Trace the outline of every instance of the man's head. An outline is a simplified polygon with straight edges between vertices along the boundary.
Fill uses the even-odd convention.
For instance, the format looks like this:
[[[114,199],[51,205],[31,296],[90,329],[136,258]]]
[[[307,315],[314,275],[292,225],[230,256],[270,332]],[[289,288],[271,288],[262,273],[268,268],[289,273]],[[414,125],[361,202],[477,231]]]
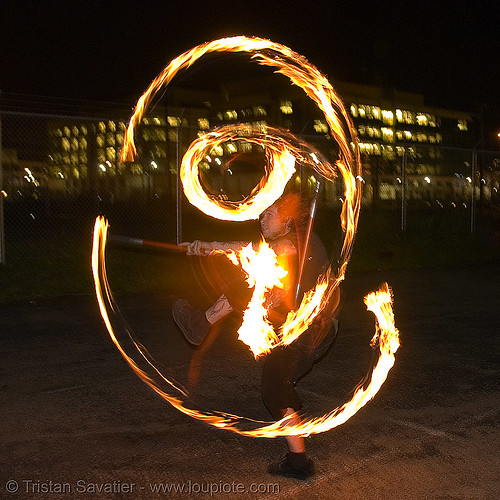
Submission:
[[[265,239],[273,239],[287,234],[295,228],[300,218],[300,197],[295,194],[288,194],[278,200],[263,212],[260,218],[261,232]]]

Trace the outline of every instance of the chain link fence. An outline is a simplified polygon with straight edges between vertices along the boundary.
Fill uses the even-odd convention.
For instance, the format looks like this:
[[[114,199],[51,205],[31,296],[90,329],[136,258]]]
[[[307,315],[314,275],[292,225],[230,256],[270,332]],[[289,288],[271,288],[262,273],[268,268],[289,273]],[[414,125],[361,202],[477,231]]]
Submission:
[[[22,265],[23,261],[51,258],[68,248],[64,243],[88,241],[96,215],[103,214],[109,219],[111,230],[119,234],[174,243],[195,238],[217,238],[220,224],[191,207],[183,195],[177,174],[182,156],[191,142],[203,131],[180,120],[173,121],[162,115],[142,124],[136,132],[139,155],[136,162],[124,165],[118,161],[128,117],[116,112],[100,118],[78,115],[8,111],[1,111],[1,195],[0,209],[1,261]],[[486,207],[499,210],[500,152],[440,147],[420,144],[402,144],[391,149],[391,155],[363,156],[363,206],[370,210],[375,209],[387,215],[397,230],[404,232],[413,227],[428,228],[435,224],[472,232],[476,231],[478,211]],[[249,194],[258,181],[256,173],[240,163],[239,168],[227,169],[210,180],[214,187],[235,200]],[[337,213],[340,209],[343,195],[343,185],[340,181],[324,184],[320,198],[320,210]],[[299,169],[296,181],[305,192],[314,189],[309,173]],[[331,150],[331,144],[320,137],[303,137],[321,150]]]

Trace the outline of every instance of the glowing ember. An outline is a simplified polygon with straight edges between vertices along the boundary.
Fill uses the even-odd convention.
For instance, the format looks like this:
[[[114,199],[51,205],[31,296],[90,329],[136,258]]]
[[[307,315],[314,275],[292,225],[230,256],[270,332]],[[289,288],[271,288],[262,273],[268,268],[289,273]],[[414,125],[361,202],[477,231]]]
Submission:
[[[359,214],[361,195],[361,165],[355,129],[343,104],[326,78],[302,56],[287,47],[263,39],[240,36],[213,41],[197,46],[174,59],[158,76],[139,100],[128,127],[121,156],[121,161],[133,161],[135,155],[134,132],[156,93],[181,70],[189,67],[203,55],[213,52],[247,52],[259,64],[275,68],[306,93],[324,114],[332,136],[340,147],[339,159],[332,165],[318,152],[288,132],[275,128],[256,129],[246,125],[226,126],[211,131],[193,142],[183,158],[180,173],[185,193],[190,202],[205,213],[221,219],[242,221],[256,218],[283,194],[285,187],[295,170],[295,162],[305,163],[330,182],[340,171],[345,187],[341,218],[344,238],[336,272],[331,269],[318,279],[316,287],[305,295],[297,309],[290,312],[277,334],[267,318],[266,301],[269,289],[281,286],[286,272],[277,265],[275,253],[265,244],[256,253],[250,245],[241,251],[227,256],[235,263],[240,263],[248,275],[249,285],[256,287],[239,332],[239,338],[250,346],[256,357],[279,345],[289,345],[303,333],[327,304],[342,280],[350,257]],[[394,354],[399,346],[398,333],[394,325],[391,293],[387,285],[365,298],[366,306],[376,315],[376,333],[371,342],[378,345],[380,355],[372,371],[370,380],[357,388],[351,401],[323,416],[295,423],[293,415],[271,424],[221,412],[199,410],[187,405],[187,393],[181,386],[163,375],[156,367],[146,351],[134,340],[132,332],[124,323],[115,304],[106,278],[105,253],[107,222],[99,217],[95,224],[92,262],[96,292],[102,316],[113,341],[125,359],[141,379],[172,405],[186,414],[220,428],[224,428],[243,435],[269,438],[291,435],[307,435],[326,431],[346,421],[376,394],[394,363]],[[264,146],[267,162],[265,177],[247,200],[232,203],[206,194],[199,180],[198,164],[217,146],[227,141],[242,141]],[[126,333],[136,352],[137,360],[125,349],[115,333],[116,328]],[[141,362],[147,363],[144,369],[139,366]],[[169,394],[173,389],[177,392],[176,396]]]

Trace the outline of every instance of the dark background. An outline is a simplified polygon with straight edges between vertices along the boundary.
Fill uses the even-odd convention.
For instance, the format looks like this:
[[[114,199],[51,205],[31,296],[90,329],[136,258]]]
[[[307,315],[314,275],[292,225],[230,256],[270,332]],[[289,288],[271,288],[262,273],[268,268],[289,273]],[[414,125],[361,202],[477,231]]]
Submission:
[[[124,1],[21,1],[3,0],[0,4],[0,90],[5,93],[25,93],[35,95],[134,103],[153,79],[172,58],[200,43],[222,37],[235,35],[260,36],[286,45],[305,56],[333,81],[337,79],[385,86],[424,94],[427,104],[483,114],[485,124],[485,145],[498,147],[500,126],[500,101],[498,93],[499,7],[495,0],[439,2],[415,2],[393,1],[363,2],[268,2]]]

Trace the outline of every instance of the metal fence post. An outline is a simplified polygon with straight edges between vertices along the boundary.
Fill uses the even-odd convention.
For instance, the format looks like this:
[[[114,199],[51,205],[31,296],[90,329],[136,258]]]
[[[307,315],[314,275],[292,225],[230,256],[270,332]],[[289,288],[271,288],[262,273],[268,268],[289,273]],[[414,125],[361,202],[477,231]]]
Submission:
[[[180,175],[180,124],[178,124],[176,134],[176,161],[177,165],[176,186],[176,243],[179,245],[182,241],[182,193]]]
[[[5,243],[4,220],[4,206],[3,183],[3,169],[2,156],[3,152],[2,145],[2,116],[0,112],[0,263],[5,264]]]
[[[401,231],[406,231],[406,171],[407,157],[406,146],[403,152],[401,163]]]
[[[472,151],[471,172],[471,205],[470,232],[473,233],[475,232],[475,211],[476,207],[475,200],[475,179],[477,159],[477,152],[475,149]]]

